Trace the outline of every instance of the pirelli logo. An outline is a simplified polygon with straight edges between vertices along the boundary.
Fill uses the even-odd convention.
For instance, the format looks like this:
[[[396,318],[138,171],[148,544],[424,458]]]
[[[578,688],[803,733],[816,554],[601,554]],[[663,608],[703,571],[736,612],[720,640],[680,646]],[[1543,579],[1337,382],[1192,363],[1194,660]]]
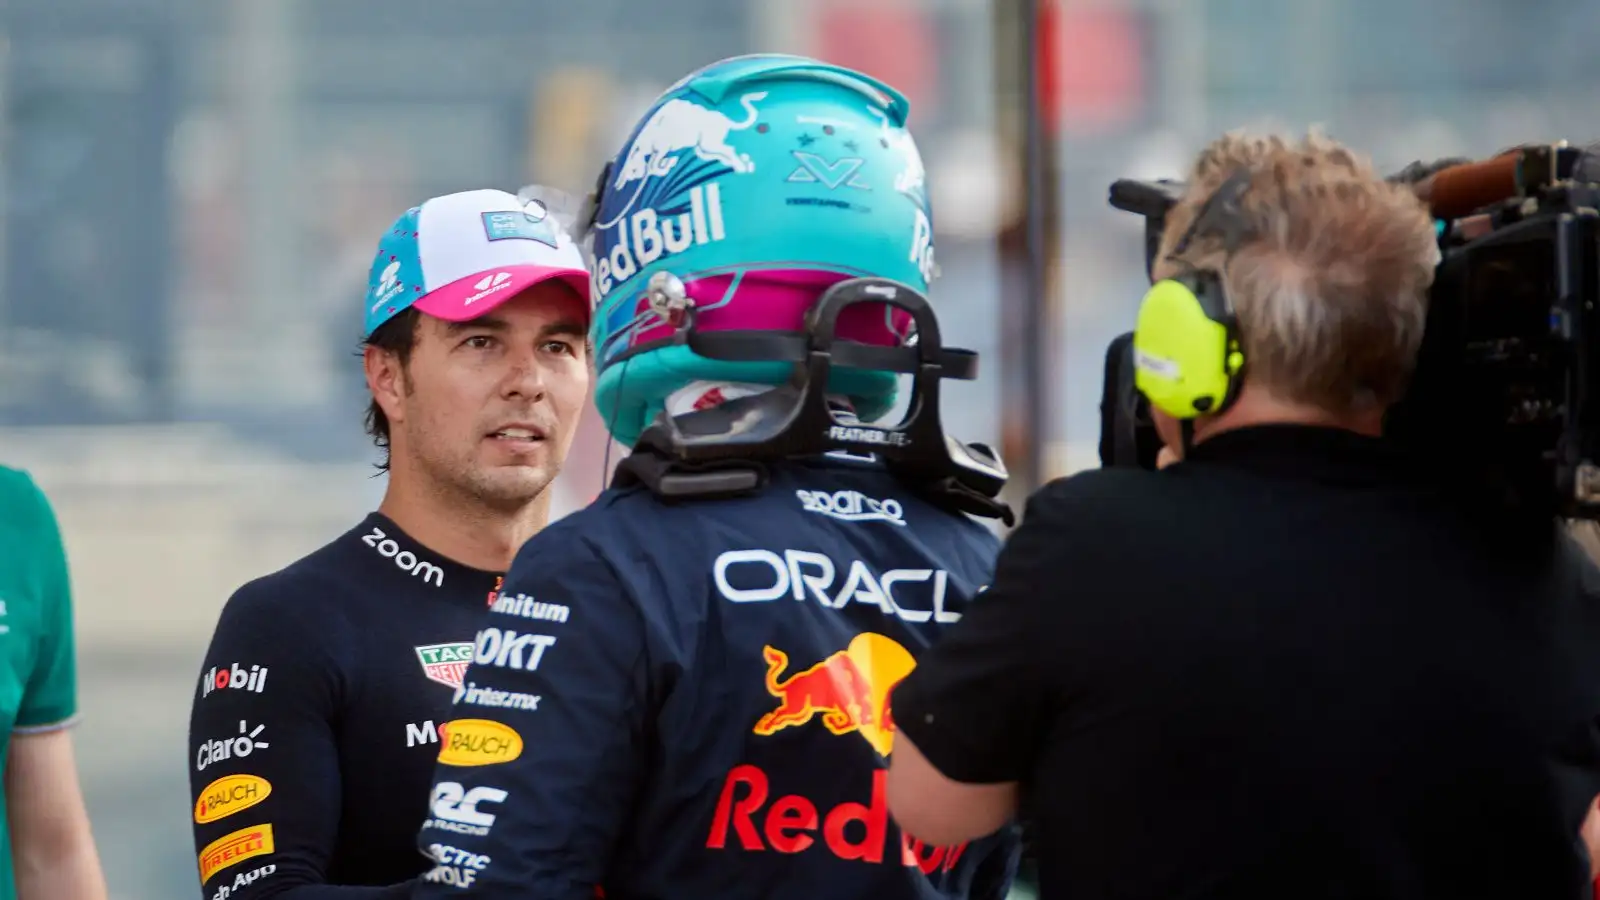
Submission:
[[[273,853],[275,849],[271,823],[240,829],[215,840],[200,852],[198,859],[201,880],[204,885],[217,872],[249,859]]]

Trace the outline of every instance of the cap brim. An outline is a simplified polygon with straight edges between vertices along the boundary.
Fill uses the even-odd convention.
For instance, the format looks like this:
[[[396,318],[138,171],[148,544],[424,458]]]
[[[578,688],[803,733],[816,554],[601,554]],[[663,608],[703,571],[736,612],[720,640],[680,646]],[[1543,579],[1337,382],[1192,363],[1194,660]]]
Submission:
[[[416,309],[433,317],[452,322],[468,321],[482,316],[534,286],[548,281],[557,280],[570,286],[583,301],[586,322],[590,311],[590,276],[584,269],[530,265],[512,265],[473,274],[430,292],[413,303]],[[478,287],[486,281],[491,281],[487,287]],[[494,283],[502,275],[510,276]]]

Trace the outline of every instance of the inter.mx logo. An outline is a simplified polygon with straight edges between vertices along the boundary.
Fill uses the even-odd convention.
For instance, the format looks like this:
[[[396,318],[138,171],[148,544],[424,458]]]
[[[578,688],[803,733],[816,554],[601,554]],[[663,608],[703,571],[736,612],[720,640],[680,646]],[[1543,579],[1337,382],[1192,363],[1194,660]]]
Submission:
[[[213,667],[201,677],[200,691],[202,699],[208,696],[217,690],[242,690],[263,694],[269,668],[258,665],[252,665],[247,669],[236,663],[227,668]]]

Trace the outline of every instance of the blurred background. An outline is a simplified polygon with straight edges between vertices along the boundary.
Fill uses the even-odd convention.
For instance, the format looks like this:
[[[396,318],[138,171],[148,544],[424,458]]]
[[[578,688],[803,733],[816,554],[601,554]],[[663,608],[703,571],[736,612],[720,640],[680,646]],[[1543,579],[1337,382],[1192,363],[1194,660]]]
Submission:
[[[943,277],[933,292],[946,330],[990,360],[980,384],[955,386],[944,404],[950,431],[1001,446],[1024,483],[1094,465],[1103,346],[1128,327],[1144,286],[1138,221],[1105,206],[1106,185],[1117,176],[1179,176],[1192,152],[1221,131],[1247,125],[1301,129],[1316,122],[1394,171],[1415,158],[1483,154],[1533,138],[1593,138],[1600,79],[1600,4],[1575,0],[1295,0],[1039,0],[1040,10],[1013,0],[0,0],[0,462],[29,469],[56,503],[75,572],[84,721],[77,736],[88,800],[116,900],[198,898],[190,831],[183,734],[200,658],[221,604],[234,588],[330,540],[375,506],[383,488],[360,424],[365,395],[355,350],[365,278],[377,237],[401,211],[434,194],[535,181],[582,193],[657,92],[690,70],[721,57],[755,51],[793,51],[864,69],[907,91],[933,194]],[[559,485],[558,512],[582,505],[602,487],[603,435],[591,423]],[[1026,167],[1028,124],[1043,166]],[[1040,267],[1028,269],[1029,221]],[[1042,51],[1030,73],[1028,43]]]

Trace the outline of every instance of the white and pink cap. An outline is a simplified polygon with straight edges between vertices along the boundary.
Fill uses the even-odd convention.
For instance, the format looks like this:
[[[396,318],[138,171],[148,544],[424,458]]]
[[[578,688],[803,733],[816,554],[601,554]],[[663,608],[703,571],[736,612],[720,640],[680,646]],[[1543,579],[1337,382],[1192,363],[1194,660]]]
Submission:
[[[465,321],[479,317],[532,286],[555,278],[575,289],[588,305],[591,280],[578,246],[539,202],[525,204],[515,195],[499,190],[475,190],[435,197],[403,214],[381,241],[369,275],[364,334],[368,335],[395,315],[409,307],[446,321]]]

